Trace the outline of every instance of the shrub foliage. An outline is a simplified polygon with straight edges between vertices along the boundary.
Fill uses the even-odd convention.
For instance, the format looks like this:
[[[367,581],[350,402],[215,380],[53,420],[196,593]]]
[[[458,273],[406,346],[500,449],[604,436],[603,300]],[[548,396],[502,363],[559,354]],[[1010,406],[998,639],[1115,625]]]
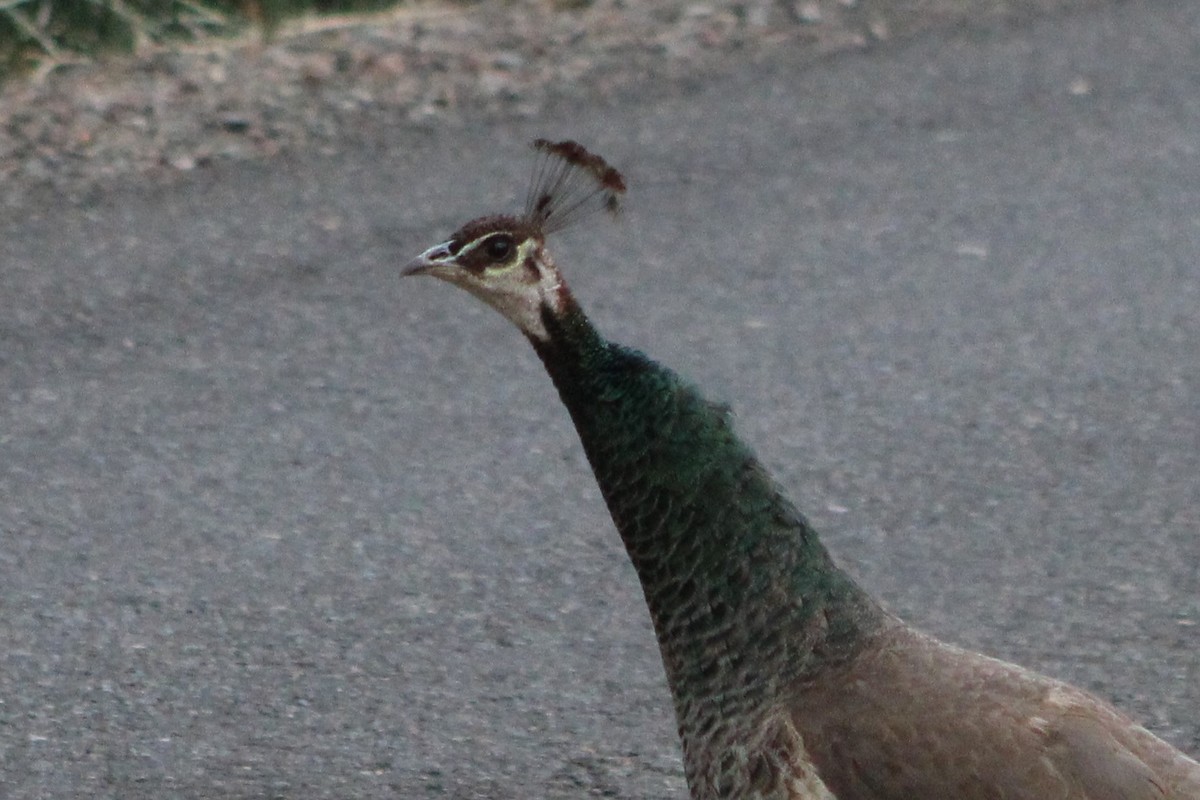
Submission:
[[[48,58],[54,60],[113,52],[130,52],[148,42],[191,41],[207,36],[226,34],[255,24],[267,35],[287,17],[310,13],[323,14],[374,11],[397,5],[402,0],[0,0],[0,76]]]

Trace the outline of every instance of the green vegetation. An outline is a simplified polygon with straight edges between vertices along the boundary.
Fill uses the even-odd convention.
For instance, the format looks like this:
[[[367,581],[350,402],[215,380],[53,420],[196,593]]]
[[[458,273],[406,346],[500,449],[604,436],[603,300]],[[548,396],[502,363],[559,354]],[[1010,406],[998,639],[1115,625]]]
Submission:
[[[268,35],[286,18],[309,13],[326,14],[376,11],[399,5],[403,0],[0,0],[0,76],[28,68],[42,60],[96,55],[108,52],[130,52],[148,42],[193,41],[206,36],[229,34],[253,25]]]

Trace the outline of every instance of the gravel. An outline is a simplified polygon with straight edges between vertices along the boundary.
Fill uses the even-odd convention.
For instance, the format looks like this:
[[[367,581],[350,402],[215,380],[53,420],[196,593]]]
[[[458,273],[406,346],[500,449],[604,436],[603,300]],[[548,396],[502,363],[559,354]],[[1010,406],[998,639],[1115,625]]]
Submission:
[[[534,117],[553,94],[587,92],[600,100],[630,86],[651,90],[714,72],[739,55],[749,57],[778,47],[799,48],[815,57],[965,21],[1018,21],[1032,13],[1095,5],[1103,0],[835,0],[631,3],[620,0],[525,0],[502,4],[420,3],[381,15],[306,20],[284,27],[267,43],[254,36],[172,48],[146,46],[131,57],[44,65],[39,71],[0,86],[0,205],[18,206],[30,188],[45,187],[79,201],[114,177],[135,174],[162,182],[222,159],[265,159],[286,150],[336,151],[377,126],[441,124],[471,114],[496,112]]]

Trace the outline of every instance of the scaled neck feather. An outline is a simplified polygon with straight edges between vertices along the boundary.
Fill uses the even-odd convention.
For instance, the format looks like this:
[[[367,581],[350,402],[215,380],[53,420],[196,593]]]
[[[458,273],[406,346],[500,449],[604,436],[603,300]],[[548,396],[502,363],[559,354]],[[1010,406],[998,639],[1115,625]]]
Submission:
[[[691,384],[638,352],[607,342],[594,328],[572,297],[567,293],[562,313],[542,310],[546,339],[530,338],[571,415],[606,502],[640,578],[656,630],[681,722],[694,714],[727,713],[741,707],[747,708],[828,666],[852,657],[869,636],[891,620],[831,559],[806,521],[782,494],[749,449],[734,434],[726,410],[706,401]]]

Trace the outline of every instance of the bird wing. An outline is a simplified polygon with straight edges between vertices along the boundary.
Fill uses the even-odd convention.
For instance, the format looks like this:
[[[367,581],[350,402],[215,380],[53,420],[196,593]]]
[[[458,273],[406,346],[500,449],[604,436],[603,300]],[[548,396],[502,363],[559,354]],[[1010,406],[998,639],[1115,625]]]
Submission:
[[[1059,771],[1071,777],[1089,800],[1200,800],[1200,765],[1185,756],[1108,706],[1089,696],[1053,689],[1045,699],[1045,707],[1056,715],[1051,723],[1039,717],[1032,721],[1043,737],[1046,757],[1054,762]]]
[[[1056,722],[1045,729],[1045,756],[1054,762],[1061,772],[1072,777],[1089,800],[1163,800],[1167,795],[1154,770],[1115,738],[1109,728],[1094,717],[1076,710],[1062,715]]]
[[[874,647],[839,672],[819,677],[800,688],[791,705],[792,719],[822,780],[839,800],[907,800],[935,798],[975,800],[1200,800],[1200,766],[1102,701],[1082,691],[1010,664],[949,646],[909,629],[891,631]]]

